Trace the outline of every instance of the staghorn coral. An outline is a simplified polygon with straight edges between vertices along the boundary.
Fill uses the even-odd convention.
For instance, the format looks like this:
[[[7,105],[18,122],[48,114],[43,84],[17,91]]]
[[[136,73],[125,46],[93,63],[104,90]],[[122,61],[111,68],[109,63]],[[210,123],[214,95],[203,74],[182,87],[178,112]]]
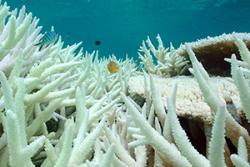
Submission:
[[[170,43],[170,48],[165,48],[159,34],[158,34],[156,38],[158,42],[158,47],[156,50],[155,46],[152,43],[149,37],[148,37],[146,41],[143,41],[138,53],[141,60],[141,64],[145,67],[144,68],[148,73],[160,75],[161,76],[170,77],[178,75],[185,73],[188,67],[188,62],[189,62],[185,57],[181,56],[177,53],[175,48]],[[156,60],[156,65],[155,63]]]
[[[0,102],[1,121],[0,142],[0,166],[39,166],[37,165],[46,166],[79,165],[90,161],[93,150],[98,144],[93,140],[100,134],[102,127],[106,124],[104,119],[98,126],[98,124],[104,114],[115,110],[116,106],[119,101],[119,92],[127,89],[124,81],[133,74],[135,68],[132,62],[128,59],[122,62],[117,60],[121,69],[116,74],[110,75],[105,67],[109,59],[100,61],[96,52],[83,54],[81,49],[77,54],[75,51],[79,47],[80,43],[64,48],[61,40],[46,47],[40,48],[36,44],[42,38],[43,34],[40,34],[41,27],[37,28],[38,20],[32,18],[31,14],[25,14],[25,7],[20,11],[17,17],[17,11],[8,11],[9,8],[6,3],[1,6],[2,13],[6,10],[8,17],[2,17],[3,30],[0,36],[3,42],[3,48],[1,64],[2,64]],[[106,165],[110,164],[109,157],[112,157],[113,148],[107,146],[107,154],[98,157],[106,160]],[[79,158],[83,151],[86,155]],[[17,139],[20,134],[21,144]],[[89,111],[89,115],[82,114]],[[14,102],[12,95],[16,97]],[[24,80],[21,84],[19,80]],[[93,131],[92,133],[88,134],[89,131]],[[71,147],[74,140],[73,148]],[[29,21],[22,22],[28,19]],[[18,26],[21,26],[20,31]]]
[[[27,142],[27,135],[25,130],[26,126],[23,100],[24,98],[24,87],[23,89],[24,84],[22,79],[18,79],[18,89],[14,99],[11,88],[8,84],[7,80],[1,71],[0,78],[3,90],[4,88],[3,94],[5,105],[6,117],[1,112],[1,120],[3,121],[3,125],[5,130],[8,142],[9,161],[11,166],[32,166],[31,157],[42,147],[45,140],[45,136],[40,136],[28,145]]]
[[[241,103],[234,103],[244,110],[235,113],[244,115],[249,120],[248,102],[249,98],[249,66],[250,54],[244,42],[235,36],[234,40],[239,50],[243,61],[237,60],[235,56],[226,60],[232,64],[232,79],[227,79],[219,86],[223,87],[218,91],[214,84],[214,80],[210,78],[205,70],[196,58],[194,53],[188,43],[185,49],[189,55],[192,65],[191,71],[197,80],[195,89],[201,88],[196,99],[204,99],[210,112],[209,122],[213,122],[213,126],[204,125],[204,130],[213,134],[206,134],[206,153],[202,152],[190,139],[190,135],[181,127],[181,119],[177,117],[178,111],[178,101],[181,95],[177,93],[186,89],[183,85],[177,83],[179,91],[173,83],[171,90],[172,94],[168,94],[162,101],[156,78],[144,72],[144,96],[145,100],[140,106],[129,97],[129,81],[133,80],[133,76],[139,74],[132,60],[128,59],[122,61],[115,58],[100,59],[97,52],[83,54],[82,50],[75,52],[79,47],[80,43],[64,48],[61,39],[56,43],[40,49],[33,43],[26,42],[29,38],[39,42],[43,35],[37,27],[38,21],[32,18],[31,14],[26,14],[24,8],[17,15],[17,11],[10,11],[5,2],[0,8],[7,16],[1,15],[2,29],[0,40],[10,42],[3,42],[1,54],[2,65],[10,64],[1,70],[0,75],[1,88],[0,97],[0,167],[15,166],[68,167],[107,167],[111,166],[128,167],[175,166],[179,167],[198,166],[248,166],[250,138],[246,129],[229,114],[226,104],[227,100],[233,101],[230,96],[236,96]],[[119,67],[118,71],[112,74],[108,71],[107,64],[114,59]],[[238,150],[237,154],[230,151],[225,135]],[[156,51],[159,60],[165,61],[165,50],[163,46],[160,52]],[[168,73],[174,69],[165,64],[166,73],[160,71],[160,75],[170,76],[175,73]],[[24,25],[20,30],[13,33],[20,25]],[[27,17],[30,22],[23,22]],[[148,42],[153,51],[152,45]]]

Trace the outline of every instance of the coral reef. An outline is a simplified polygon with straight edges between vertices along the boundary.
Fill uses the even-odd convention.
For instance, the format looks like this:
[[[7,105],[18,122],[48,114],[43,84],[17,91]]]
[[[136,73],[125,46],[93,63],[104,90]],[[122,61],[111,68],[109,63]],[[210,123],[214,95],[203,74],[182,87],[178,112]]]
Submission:
[[[203,166],[210,167],[231,166],[242,167],[250,166],[248,162],[250,155],[250,139],[247,126],[250,119],[249,106],[250,95],[249,81],[250,53],[246,44],[237,34],[232,35],[232,40],[239,50],[240,60],[233,54],[231,58],[225,60],[231,64],[232,78],[218,77],[210,78],[203,66],[197,59],[192,44],[186,44],[184,49],[193,67],[188,70],[194,75],[195,79],[187,76],[168,78],[163,78],[159,76],[170,77],[181,74],[188,66],[187,56],[182,56],[178,53],[179,49],[165,49],[161,40],[158,35],[159,46],[156,50],[149,39],[143,45],[140,49],[145,70],[143,73],[137,70],[135,65],[131,59],[118,60],[114,57],[99,59],[98,52],[86,53],[79,49],[80,43],[65,47],[60,37],[58,41],[42,47],[37,45],[44,35],[38,26],[38,20],[25,12],[25,9],[11,11],[5,2],[0,7],[0,81],[1,85],[0,96],[0,167],[30,167],[34,166],[49,167],[140,167],[167,166],[180,167]],[[108,68],[110,62],[115,62],[116,68],[114,72]],[[158,60],[155,66],[151,53]],[[230,112],[230,103],[234,108]]]

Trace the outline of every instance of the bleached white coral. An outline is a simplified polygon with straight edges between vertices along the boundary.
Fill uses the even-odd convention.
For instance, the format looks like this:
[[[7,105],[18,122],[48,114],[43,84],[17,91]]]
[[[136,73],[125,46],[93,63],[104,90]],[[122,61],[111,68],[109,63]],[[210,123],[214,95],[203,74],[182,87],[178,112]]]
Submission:
[[[80,44],[76,44],[63,48],[63,44],[61,40],[46,47],[40,48],[37,44],[43,35],[40,33],[41,27],[37,28],[38,20],[32,18],[31,14],[26,15],[24,7],[17,16],[17,11],[8,11],[9,7],[5,4],[0,7],[3,13],[7,11],[6,16],[2,18],[3,28],[0,37],[2,44],[1,56],[2,74],[0,99],[1,125],[4,125],[4,131],[0,131],[0,166],[4,167],[10,165],[15,167],[17,163],[22,166],[32,166],[36,165],[49,166],[61,166],[68,163],[79,165],[93,160],[88,156],[94,149],[96,144],[94,141],[101,133],[106,121],[104,120],[99,123],[105,113],[112,111],[119,101],[119,92],[126,90],[125,80],[133,74],[134,68],[130,60],[118,61],[121,70],[112,76],[107,72],[105,64],[97,58],[97,52],[83,54],[81,49],[77,54],[76,51]],[[25,152],[19,151],[19,146],[16,148],[12,147],[13,143],[18,143],[17,135],[21,135],[22,141],[27,142],[20,146]],[[103,156],[106,160],[106,164],[110,164],[109,160],[112,156],[112,147],[106,147],[107,157]],[[26,87],[22,89],[23,97],[17,95],[14,103],[12,96],[20,91],[19,87]],[[87,156],[78,157],[83,151]],[[41,149],[45,141],[45,151]],[[25,110],[19,113],[16,108]],[[25,157],[22,163],[18,162]],[[24,81],[21,84],[19,78]],[[75,142],[72,148],[72,141]],[[19,114],[24,114],[20,118]],[[78,103],[84,103],[84,106]],[[89,114],[82,114],[88,112]]]
[[[160,99],[152,103],[156,113],[157,112],[161,111],[162,114],[156,114],[155,120],[157,124],[152,124],[152,121],[147,121],[143,116],[151,120],[151,116],[147,115],[152,111],[150,105],[150,100],[147,96],[151,96],[152,100],[157,99],[155,96],[158,90],[152,87],[153,82],[151,80],[151,89],[148,89],[147,78],[145,81],[146,91],[150,90],[151,93],[146,92],[146,104],[142,107],[146,106],[146,111],[138,106],[129,98],[122,95],[124,101],[128,111],[131,115],[130,119],[132,119],[135,125],[130,131],[136,137],[136,142],[131,142],[130,146],[135,146],[148,144],[160,153],[160,157],[163,158],[163,153],[161,153],[162,148],[158,148],[156,144],[173,141],[183,157],[187,159],[192,166],[224,166],[228,165],[228,153],[224,154],[225,135],[229,138],[234,145],[237,145],[239,137],[243,137],[246,143],[240,144],[239,153],[242,158],[235,154],[231,156],[231,159],[236,166],[247,166],[249,165],[246,159],[247,155],[250,138],[246,129],[233,119],[229,112],[227,110],[225,101],[218,95],[217,91],[207,73],[201,64],[197,60],[194,54],[187,44],[187,50],[193,67],[191,71],[195,76],[205,99],[215,114],[214,123],[212,131],[212,137],[210,140],[210,144],[208,148],[208,157],[199,154],[191,144],[186,136],[185,132],[180,125],[175,114],[175,106],[174,102],[176,97],[176,90],[169,100],[168,98],[167,114]],[[243,89],[249,90],[248,84],[247,86],[242,86],[244,79],[243,77],[237,78],[233,77],[241,87],[237,89]],[[171,161],[173,159],[169,159],[170,155],[165,155],[165,160],[161,158],[162,162],[169,163],[175,166],[181,165]],[[244,43],[241,41],[239,49],[244,48]],[[165,133],[161,132],[161,126],[164,127]],[[231,60],[232,64],[236,64],[236,60]],[[158,132],[153,132],[153,125]],[[249,97],[242,95],[240,99]],[[180,162],[185,162],[183,158],[181,158]],[[153,134],[154,137],[148,135],[148,133]],[[148,122],[151,122],[150,126],[148,128]],[[246,51],[242,53],[250,54]],[[163,134],[167,135],[163,139]],[[175,153],[177,157],[179,153]],[[234,75],[241,76],[235,73]],[[164,146],[169,146],[165,143]],[[170,128],[171,133],[168,132]],[[150,142],[147,140],[151,138]],[[231,71],[234,71],[233,67]],[[158,121],[162,119],[164,121]],[[173,148],[169,149],[173,151]]]
[[[179,55],[176,51],[176,49],[170,43],[170,48],[165,48],[161,39],[160,35],[158,34],[156,38],[158,42],[158,48],[156,49],[154,45],[152,43],[149,37],[148,37],[146,41],[143,41],[138,53],[145,70],[149,73],[153,74],[162,75],[160,76],[170,77],[183,74],[187,70],[189,61],[184,57],[180,56]]]
[[[127,95],[129,78],[136,73],[135,67],[131,60],[127,59],[123,61],[115,60],[120,69],[114,73],[109,73],[107,65],[111,59],[99,59],[97,52],[83,54],[82,50],[76,53],[80,43],[64,48],[61,41],[42,48],[26,41],[29,39],[38,40],[42,37],[32,19],[31,15],[26,15],[24,11],[20,12],[16,20],[16,11],[7,13],[6,20],[2,20],[2,30],[6,32],[0,39],[4,43],[1,50],[2,60],[6,58],[6,62],[11,62],[9,68],[4,67],[0,74],[1,89],[0,94],[0,124],[4,129],[0,129],[0,167],[16,166],[69,167],[81,166],[86,167],[109,166],[120,167],[133,166],[144,167],[149,165],[186,167],[197,166],[225,166],[227,157],[223,154],[225,144],[224,135],[236,146],[238,142],[238,153],[232,155],[231,159],[236,166],[249,165],[247,160],[250,139],[247,130],[233,119],[226,109],[224,100],[220,96],[213,82],[197,59],[189,46],[186,48],[190,56],[193,68],[192,72],[195,76],[205,99],[215,116],[211,140],[209,148],[209,155],[201,155],[189,141],[188,136],[181,126],[176,113],[175,99],[178,98],[175,88],[173,94],[168,97],[168,104],[166,109],[160,98],[160,92],[153,77],[145,73],[144,78],[146,99],[142,107],[137,104]],[[244,112],[248,112],[246,102],[249,98],[242,88],[248,90],[249,86],[247,81],[249,52],[241,41],[236,41],[243,58],[243,62],[239,61],[233,56],[231,60],[233,78],[239,90]],[[160,67],[167,67],[159,70],[160,74],[172,75],[172,66],[167,64],[167,61],[175,65],[176,61],[183,68],[182,63],[168,55],[172,62],[166,58],[166,51],[159,37],[160,47],[156,50],[150,41],[146,41],[151,48],[144,50],[154,53],[159,61],[159,66],[152,66],[155,71]],[[9,34],[23,24],[24,34],[15,33]],[[5,4],[0,7],[4,8],[3,13],[9,8]],[[147,60],[153,62],[149,52]],[[31,21],[23,23],[26,18]],[[166,64],[160,66],[160,61]],[[5,17],[0,14],[0,19]],[[27,47],[27,52],[22,49]]]

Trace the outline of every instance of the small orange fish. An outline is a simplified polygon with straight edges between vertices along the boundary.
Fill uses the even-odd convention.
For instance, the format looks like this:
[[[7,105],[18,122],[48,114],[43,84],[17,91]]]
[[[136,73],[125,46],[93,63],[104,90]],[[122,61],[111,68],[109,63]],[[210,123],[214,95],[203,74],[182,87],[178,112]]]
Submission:
[[[116,62],[111,60],[107,65],[108,71],[113,74],[114,73],[118,72],[119,70],[119,66],[117,62],[116,64]]]

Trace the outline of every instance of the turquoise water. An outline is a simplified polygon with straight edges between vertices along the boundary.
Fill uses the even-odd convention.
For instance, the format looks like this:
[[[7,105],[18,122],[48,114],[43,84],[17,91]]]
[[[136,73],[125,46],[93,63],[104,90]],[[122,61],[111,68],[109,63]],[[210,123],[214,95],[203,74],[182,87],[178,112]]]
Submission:
[[[209,36],[219,35],[223,33],[230,33],[234,31],[239,32],[250,32],[250,0],[38,0],[9,0],[8,3],[12,7],[19,7],[26,4],[27,10],[31,12],[36,16],[40,18],[40,24],[44,27],[44,31],[49,30],[52,25],[54,26],[56,31],[61,34],[66,44],[70,44],[82,41],[84,50],[90,51],[98,49],[101,55],[108,55],[113,53],[118,57],[124,57],[127,52],[130,57],[138,58],[137,51],[142,41],[149,35],[153,41],[158,32],[167,46],[171,40],[176,48],[181,42],[192,41]],[[102,41],[100,45],[95,45],[96,40]]]

